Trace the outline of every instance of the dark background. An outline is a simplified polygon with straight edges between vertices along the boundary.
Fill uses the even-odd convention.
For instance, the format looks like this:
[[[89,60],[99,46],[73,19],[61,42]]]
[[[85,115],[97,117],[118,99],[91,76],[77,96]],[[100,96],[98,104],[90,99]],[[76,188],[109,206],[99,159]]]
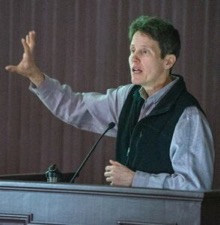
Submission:
[[[219,138],[220,132],[220,109],[219,105],[220,87],[220,1],[214,0],[80,0],[0,0],[0,49],[1,53],[0,62],[0,160],[0,174],[33,173],[45,172],[50,164],[55,163],[62,172],[75,171],[99,135],[81,131],[62,122],[53,116],[28,89],[29,81],[15,74],[8,74],[4,69],[5,65],[18,63],[22,56],[22,48],[20,39],[26,35],[29,30],[35,30],[37,35],[36,60],[42,71],[64,83],[68,83],[75,91],[91,91],[104,92],[108,88],[116,87],[130,82],[130,77],[128,65],[129,46],[128,37],[128,26],[137,16],[144,15],[159,16],[171,22],[180,32],[182,43],[181,57],[175,67],[174,72],[184,75],[189,91],[197,97],[206,113],[212,129],[215,142],[216,157],[215,166],[214,188],[220,188],[220,142]],[[114,158],[114,149],[115,139],[105,137],[97,148],[95,153],[88,162],[77,181],[78,183],[97,184],[106,184],[103,176],[104,168],[110,158]]]

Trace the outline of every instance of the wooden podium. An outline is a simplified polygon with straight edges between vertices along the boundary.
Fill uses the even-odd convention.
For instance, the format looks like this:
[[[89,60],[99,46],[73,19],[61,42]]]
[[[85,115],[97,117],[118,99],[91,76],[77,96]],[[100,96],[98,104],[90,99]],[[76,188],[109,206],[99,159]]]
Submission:
[[[135,188],[128,188],[104,186],[84,185],[80,185],[65,183],[51,183],[35,181],[36,182],[20,181],[6,181],[2,180],[0,183],[0,225],[96,225],[220,225],[220,191],[200,192],[190,192]]]

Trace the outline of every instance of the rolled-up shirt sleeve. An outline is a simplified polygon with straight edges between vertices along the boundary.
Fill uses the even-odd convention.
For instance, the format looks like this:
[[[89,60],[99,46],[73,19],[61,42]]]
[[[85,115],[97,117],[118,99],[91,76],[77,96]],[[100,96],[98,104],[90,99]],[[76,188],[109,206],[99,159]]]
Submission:
[[[139,171],[136,172],[133,181],[132,186],[137,187],[160,188],[164,189],[187,190],[210,190],[212,186],[214,165],[214,147],[212,134],[208,123],[202,112],[195,107],[189,107],[185,109],[176,126],[172,140],[170,150],[170,157],[174,171],[173,174],[162,173],[158,174],[151,174]]]

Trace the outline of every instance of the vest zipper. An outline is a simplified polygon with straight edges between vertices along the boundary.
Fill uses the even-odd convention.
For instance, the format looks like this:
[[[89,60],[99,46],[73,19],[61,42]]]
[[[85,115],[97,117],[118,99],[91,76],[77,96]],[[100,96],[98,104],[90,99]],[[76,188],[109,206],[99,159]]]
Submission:
[[[130,143],[128,149],[127,150],[126,157],[126,161],[125,166],[129,165],[128,164],[130,152],[130,149],[132,137],[134,132],[132,132],[130,139]],[[141,130],[139,137],[139,140],[142,136],[142,132]],[[134,131],[136,126],[138,125],[136,124],[133,130]]]
[[[129,146],[127,152],[126,157],[127,157],[125,166],[127,166],[129,159],[130,148]]]

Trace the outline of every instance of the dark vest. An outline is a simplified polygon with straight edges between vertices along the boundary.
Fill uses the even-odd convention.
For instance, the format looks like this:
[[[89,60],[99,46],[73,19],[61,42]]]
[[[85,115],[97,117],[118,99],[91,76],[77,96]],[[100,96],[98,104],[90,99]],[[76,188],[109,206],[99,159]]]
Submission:
[[[186,107],[195,106],[202,110],[198,102],[186,89],[184,81],[182,77],[178,75],[179,79],[164,97],[159,102],[149,115],[143,118],[137,123],[141,108],[144,102],[139,93],[140,86],[134,85],[123,105],[119,118],[117,139],[116,146],[116,160],[125,165],[134,171],[137,170],[150,173],[168,173],[172,174],[174,172],[170,158],[169,151],[175,127],[179,119]]]

